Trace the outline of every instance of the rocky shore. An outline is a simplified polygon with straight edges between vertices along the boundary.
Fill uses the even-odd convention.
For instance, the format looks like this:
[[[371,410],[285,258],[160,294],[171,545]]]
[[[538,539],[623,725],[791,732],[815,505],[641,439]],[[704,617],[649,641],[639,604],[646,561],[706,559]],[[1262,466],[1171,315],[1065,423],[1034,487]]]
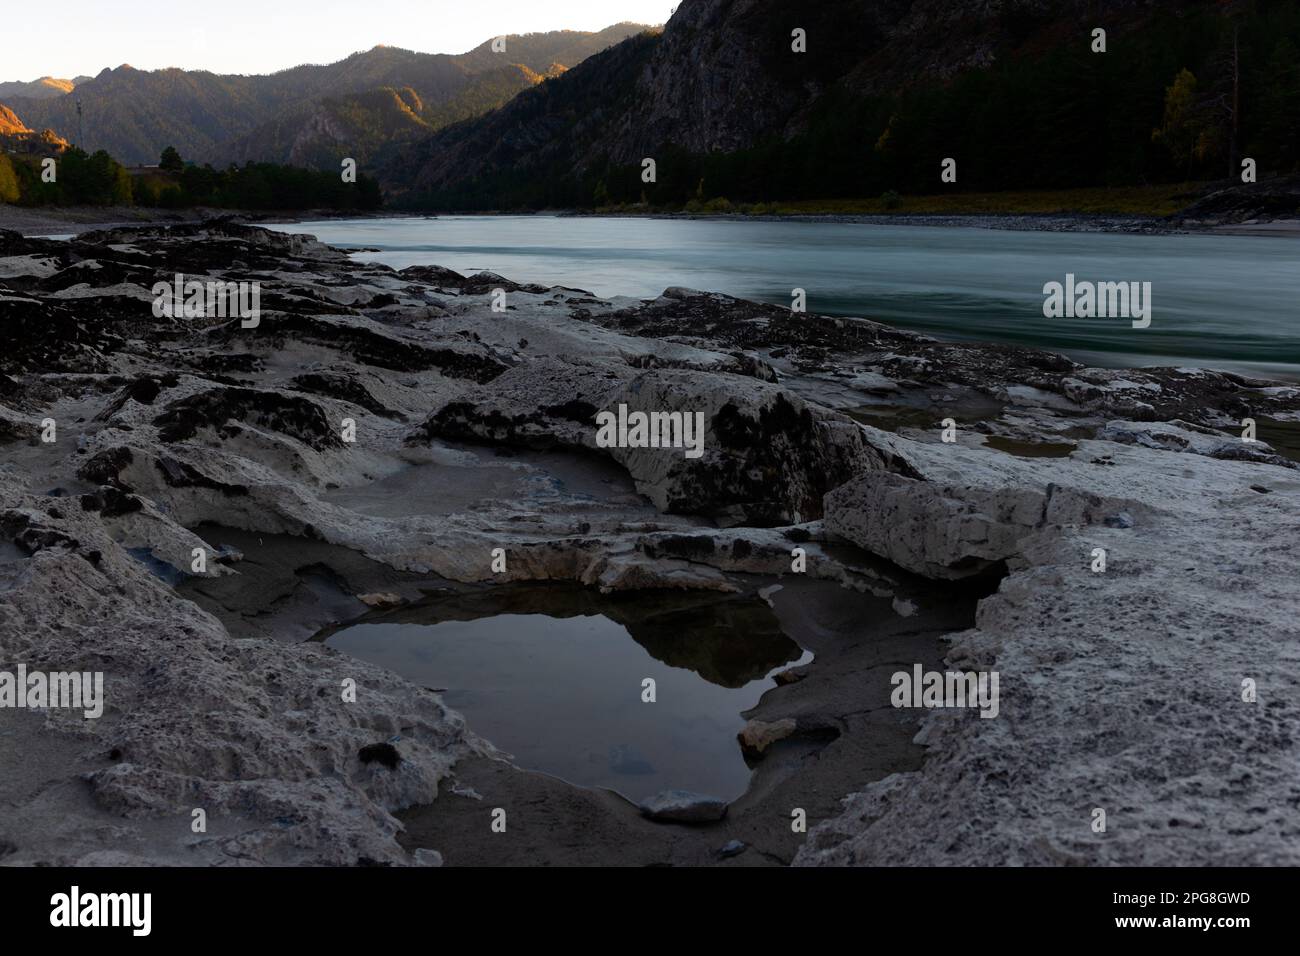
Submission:
[[[681,288],[647,301],[515,283],[499,276],[359,263],[313,239],[222,221],[102,230],[59,243],[0,230],[0,667],[104,672],[104,716],[0,708],[0,863],[340,864],[480,861],[864,864],[1300,863],[1299,714],[1300,580],[1300,388],[1197,369],[1103,370],[1023,347],[945,343],[864,320],[823,317]],[[559,581],[600,593],[765,594],[782,622],[818,659],[789,686],[775,686],[749,717],[793,723],[792,747],[759,762],[751,790],[716,829],[647,822],[617,798],[517,770],[433,691],[304,638],[373,605]],[[1001,673],[1000,713],[897,710],[889,705],[889,674],[946,658],[950,668]],[[701,458],[596,443],[595,414],[615,408],[703,415],[707,438]],[[258,319],[156,317],[152,287],[175,277],[260,284]],[[515,842],[465,836],[475,787],[492,802],[525,793],[548,814]],[[327,567],[336,590],[328,607],[302,583],[302,568]],[[584,857],[554,829],[578,820],[589,838]],[[807,838],[790,830],[791,806],[808,809]],[[256,575],[242,559],[253,546],[267,549]],[[756,849],[745,854],[713,852],[731,839]],[[1244,418],[1256,420],[1261,441],[1241,440]],[[806,571],[792,573],[793,549],[805,551]]]

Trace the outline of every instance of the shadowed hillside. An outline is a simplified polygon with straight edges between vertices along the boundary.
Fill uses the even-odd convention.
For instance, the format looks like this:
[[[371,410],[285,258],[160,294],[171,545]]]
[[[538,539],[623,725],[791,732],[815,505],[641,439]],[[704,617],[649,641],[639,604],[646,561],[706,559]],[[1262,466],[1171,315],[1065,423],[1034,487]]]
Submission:
[[[123,64],[76,86],[76,96],[0,95],[0,100],[36,128],[50,127],[67,139],[75,139],[78,128],[76,101],[83,104],[85,149],[104,149],[127,164],[154,163],[165,146],[175,146],[184,156],[221,165],[233,160],[332,161],[335,154],[353,155],[383,147],[383,134],[429,133],[445,122],[496,107],[558,66],[568,67],[642,29],[636,24],[619,24],[595,33],[564,31],[507,37],[505,53],[492,53],[490,42],[460,55],[426,54],[381,45],[330,65],[303,65],[268,75],[246,76],[174,69],[142,71]],[[411,90],[421,107],[408,118],[385,90]]]
[[[702,204],[706,202],[876,198],[886,194],[1130,186],[1213,179],[1238,170],[1241,156],[1255,157],[1262,174],[1290,172],[1300,163],[1300,56],[1300,5],[1293,0],[1271,4],[1119,0],[1102,8],[1085,0],[1013,0],[995,5],[945,0],[833,0],[796,8],[776,0],[684,0],[661,34],[634,37],[508,103],[496,112],[447,128],[404,151],[380,173],[392,191],[416,207],[474,209]],[[940,182],[940,163],[951,156],[959,165],[955,183]],[[643,159],[656,160],[655,182],[642,181]],[[1096,27],[1106,30],[1104,51],[1094,49]]]

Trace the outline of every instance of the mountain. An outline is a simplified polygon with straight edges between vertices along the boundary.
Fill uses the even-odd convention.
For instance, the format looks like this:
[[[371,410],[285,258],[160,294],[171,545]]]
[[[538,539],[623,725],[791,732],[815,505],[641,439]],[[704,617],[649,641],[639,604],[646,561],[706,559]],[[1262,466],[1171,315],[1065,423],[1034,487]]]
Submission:
[[[0,102],[13,98],[48,99],[62,96],[71,91],[79,84],[86,81],[90,77],[79,77],[71,80],[54,78],[46,76],[32,82],[0,82]]]
[[[19,118],[17,115],[7,108],[0,106],[0,135],[26,134],[31,132]]]
[[[1300,161],[1296,135],[1296,44],[1300,44],[1300,4],[1292,0],[1266,5],[1190,0],[1110,0],[1102,12],[1092,0],[826,0],[794,9],[781,0],[683,0],[661,33],[632,37],[485,115],[445,128],[403,149],[379,172],[391,192],[412,207],[467,209],[566,206],[629,202],[677,203],[720,196],[749,201],[881,195],[886,190],[937,192],[943,158],[960,157],[960,189],[1013,189],[1128,184],[1221,176],[1239,148],[1257,149],[1264,169],[1285,170]],[[1175,119],[1195,148],[1177,156],[1151,133],[1166,121],[1164,98],[1182,68],[1199,77],[1196,108]],[[1222,105],[1231,102],[1233,35],[1240,35],[1242,108],[1238,130]],[[656,183],[641,182],[642,159],[656,159]],[[1107,30],[1105,53],[1092,50],[1096,25]],[[804,30],[807,53],[794,51],[794,29]]]
[[[217,164],[267,159],[312,168],[334,168],[344,156],[353,158],[365,166],[376,153],[383,154],[397,145],[426,136],[445,125],[490,111],[547,77],[564,71],[557,63],[543,76],[523,64],[508,64],[469,74],[457,87],[429,96],[410,86],[383,86],[363,92],[322,98],[297,107],[216,149]]]
[[[330,65],[303,65],[268,75],[242,76],[176,69],[141,71],[126,65],[104,71],[76,87],[76,97],[7,96],[0,100],[31,123],[75,139],[78,129],[76,102],[82,102],[86,149],[105,149],[126,164],[155,164],[164,146],[173,145],[187,158],[219,163],[247,159],[287,162],[294,156],[317,159],[368,152],[384,144],[354,136],[425,134],[447,121],[499,106],[511,96],[561,67],[568,67],[644,28],[625,22],[595,33],[572,31],[507,36],[505,53],[493,53],[490,41],[462,55],[426,54],[381,45]]]
[[[55,155],[68,147],[68,143],[50,130],[46,130],[39,134],[28,128],[15,113],[4,106],[0,106],[0,152],[23,153],[42,155]]]

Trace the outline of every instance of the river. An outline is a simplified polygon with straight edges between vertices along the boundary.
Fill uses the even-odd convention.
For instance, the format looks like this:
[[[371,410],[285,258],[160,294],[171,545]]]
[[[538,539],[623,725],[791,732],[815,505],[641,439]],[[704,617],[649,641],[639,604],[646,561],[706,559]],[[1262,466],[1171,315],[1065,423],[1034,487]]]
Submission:
[[[1287,237],[1035,232],[977,228],[797,221],[545,216],[539,215],[334,220],[273,225],[279,230],[310,233],[331,244],[379,250],[356,253],[358,258],[392,265],[437,264],[464,273],[488,270],[516,281],[581,288],[601,296],[654,297],[669,286],[684,286],[789,306],[794,288],[806,290],[808,312],[865,317],[944,338],[1004,342],[1044,347],[1090,364],[1114,367],[1149,365],[1199,366],[1300,381],[1300,243]],[[1045,318],[1044,284],[1065,281],[1067,272],[1084,282],[1151,282],[1151,325],[1140,329],[1124,318]]]

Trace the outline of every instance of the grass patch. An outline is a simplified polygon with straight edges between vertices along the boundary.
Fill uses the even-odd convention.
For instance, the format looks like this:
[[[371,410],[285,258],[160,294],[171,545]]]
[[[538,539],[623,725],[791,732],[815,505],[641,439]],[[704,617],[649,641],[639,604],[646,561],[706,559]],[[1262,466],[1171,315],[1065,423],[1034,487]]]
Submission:
[[[1148,216],[1157,217],[1170,215],[1188,206],[1205,184],[1200,182],[1114,188],[1097,187],[1062,190],[982,193],[953,193],[918,196],[900,196],[893,192],[876,199],[828,200],[806,200],[766,204],[763,211],[783,215],[897,215],[934,214],[938,215],[1049,214],[1087,214]]]

